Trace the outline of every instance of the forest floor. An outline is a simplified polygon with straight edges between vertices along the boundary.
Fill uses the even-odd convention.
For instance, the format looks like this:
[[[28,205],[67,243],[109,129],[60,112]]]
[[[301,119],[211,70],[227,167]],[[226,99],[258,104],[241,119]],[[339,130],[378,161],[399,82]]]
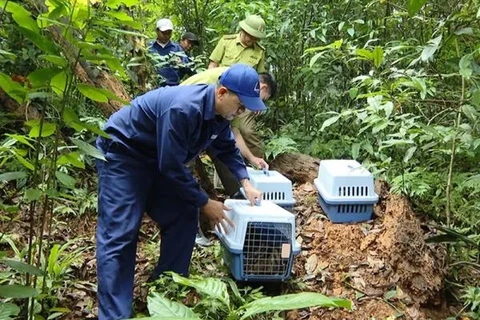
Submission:
[[[359,319],[444,319],[455,316],[461,307],[448,305],[444,291],[446,249],[443,245],[426,244],[425,239],[432,230],[419,221],[405,198],[387,193],[384,184],[375,185],[381,201],[374,207],[374,220],[356,224],[333,224],[326,218],[318,204],[316,190],[312,184],[295,185],[294,195],[297,201],[294,210],[296,217],[297,240],[301,243],[302,250],[294,262],[292,278],[282,285],[282,292],[315,291],[331,296],[350,298],[354,303],[354,310],[311,308],[286,312],[286,319]],[[57,296],[59,306],[67,306],[71,312],[57,319],[95,319],[97,310],[96,303],[96,263],[94,251],[95,237],[95,220],[93,212],[77,217],[57,215],[52,234],[55,242],[61,245],[71,241],[67,251],[80,250],[80,257],[70,270],[65,269],[66,284]],[[145,217],[141,230],[137,253],[135,288],[135,303],[137,312],[145,314],[146,309],[144,285],[158,257],[159,231],[153,222]],[[218,241],[210,234],[215,246],[206,249],[196,247],[192,259],[192,273],[200,273],[206,276],[229,276],[226,271],[218,266]],[[28,236],[28,226],[26,222],[17,221],[8,233],[20,249],[26,247]],[[7,250],[6,244],[1,244],[1,250]],[[0,229],[6,227],[0,223]]]

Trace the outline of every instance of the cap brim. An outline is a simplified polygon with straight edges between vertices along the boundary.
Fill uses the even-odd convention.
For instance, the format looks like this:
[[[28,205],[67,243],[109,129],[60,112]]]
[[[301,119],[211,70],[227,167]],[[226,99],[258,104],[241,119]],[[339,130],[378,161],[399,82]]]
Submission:
[[[251,111],[263,111],[267,109],[260,97],[251,97],[238,94],[237,94],[241,102],[245,107]]]
[[[266,37],[265,33],[254,29],[249,26],[242,20],[239,24],[240,28],[246,32],[250,35],[256,38],[261,39]]]
[[[193,39],[185,38],[192,43],[192,44],[197,45],[199,44],[199,40],[195,39]]]
[[[159,29],[159,30],[163,32],[166,31],[173,31],[173,28],[167,27],[162,27],[157,29]]]

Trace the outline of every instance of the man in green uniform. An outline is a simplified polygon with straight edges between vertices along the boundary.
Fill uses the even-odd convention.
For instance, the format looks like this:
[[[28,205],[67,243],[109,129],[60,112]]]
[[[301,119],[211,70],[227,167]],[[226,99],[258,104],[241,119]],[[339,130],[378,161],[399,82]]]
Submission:
[[[257,70],[257,72],[265,72],[265,49],[258,44],[258,40],[263,38],[267,35],[265,33],[266,25],[264,21],[260,16],[254,15],[250,15],[240,22],[239,24],[241,31],[237,34],[223,36],[219,41],[217,45],[209,57],[210,61],[209,68],[215,68],[219,66],[229,66],[235,63],[243,63],[251,66]]]
[[[235,140],[242,156],[255,167],[268,169],[268,164],[264,161],[263,143],[256,133],[256,123],[255,118],[258,114],[246,111],[231,121],[231,125]],[[211,158],[227,195],[233,197],[239,192],[240,186],[227,166],[207,152]],[[217,67],[219,68],[209,69],[203,72],[197,74],[183,81],[180,85],[207,84],[213,84],[217,82],[222,73],[228,69],[228,67]],[[274,96],[276,89],[276,82],[270,73],[259,73],[260,87],[260,98],[265,101]],[[209,245],[209,242],[199,227],[196,239],[196,243],[200,245]]]

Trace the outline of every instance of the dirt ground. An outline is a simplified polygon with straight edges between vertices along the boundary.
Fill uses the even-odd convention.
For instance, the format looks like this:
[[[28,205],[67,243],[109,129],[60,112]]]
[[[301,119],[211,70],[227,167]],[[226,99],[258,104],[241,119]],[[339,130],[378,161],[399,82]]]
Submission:
[[[354,301],[354,311],[315,309],[290,312],[287,319],[397,319],[444,319],[455,314],[456,309],[450,310],[442,298],[444,275],[445,248],[438,245],[427,245],[424,240],[426,233],[430,230],[424,230],[412,211],[409,203],[405,198],[388,194],[385,185],[377,184],[376,191],[380,196],[380,201],[374,208],[374,217],[371,221],[355,224],[333,224],[325,216],[317,203],[317,193],[313,185],[306,183],[295,189],[298,240],[302,245],[302,252],[295,262],[294,269],[294,278],[305,283],[310,290],[330,295],[348,298]]]
[[[374,220],[356,224],[332,224],[323,213],[318,204],[316,190],[311,183],[295,186],[297,237],[303,249],[295,260],[291,282],[285,286],[290,293],[298,290],[320,292],[327,295],[348,298],[354,302],[354,311],[337,309],[333,310],[314,308],[287,312],[287,320],[304,319],[316,320],[343,319],[433,319],[445,319],[456,314],[459,308],[448,306],[443,298],[445,250],[443,246],[426,244],[424,238],[431,230],[422,226],[412,211],[409,202],[403,198],[388,194],[385,186],[378,184],[376,190],[381,199],[374,209]],[[73,311],[61,319],[95,319],[97,310],[95,297],[96,283],[94,247],[95,241],[95,221],[93,217],[82,216],[78,218],[59,219],[53,233],[55,242],[64,243],[71,239],[76,239],[71,249],[87,247],[82,253],[82,263],[74,268],[73,273],[75,281],[74,288],[67,288],[59,298],[59,305],[68,307]],[[149,245],[158,235],[158,230],[152,222],[145,218],[140,235],[137,256],[135,288],[136,311],[145,311],[145,295],[142,286],[156,261],[151,257],[158,255],[156,246]],[[26,243],[28,224],[18,221],[13,228],[18,236],[16,243]],[[207,256],[202,261],[210,261]]]

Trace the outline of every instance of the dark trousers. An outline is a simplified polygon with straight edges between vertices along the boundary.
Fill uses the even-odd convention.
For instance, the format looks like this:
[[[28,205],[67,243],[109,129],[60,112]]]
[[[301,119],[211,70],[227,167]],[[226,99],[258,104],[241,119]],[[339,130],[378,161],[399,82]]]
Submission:
[[[175,193],[162,176],[157,167],[156,162],[137,156],[117,143],[100,138],[97,142],[99,149],[103,151],[107,161],[97,160],[97,167],[99,180],[98,185],[97,263],[99,312],[98,320],[113,320],[132,317],[133,290],[137,239],[143,215],[146,211],[161,229],[160,257],[151,278],[157,278],[163,271],[173,271],[187,276],[196,233],[199,212],[198,208],[182,200],[181,195]]]

